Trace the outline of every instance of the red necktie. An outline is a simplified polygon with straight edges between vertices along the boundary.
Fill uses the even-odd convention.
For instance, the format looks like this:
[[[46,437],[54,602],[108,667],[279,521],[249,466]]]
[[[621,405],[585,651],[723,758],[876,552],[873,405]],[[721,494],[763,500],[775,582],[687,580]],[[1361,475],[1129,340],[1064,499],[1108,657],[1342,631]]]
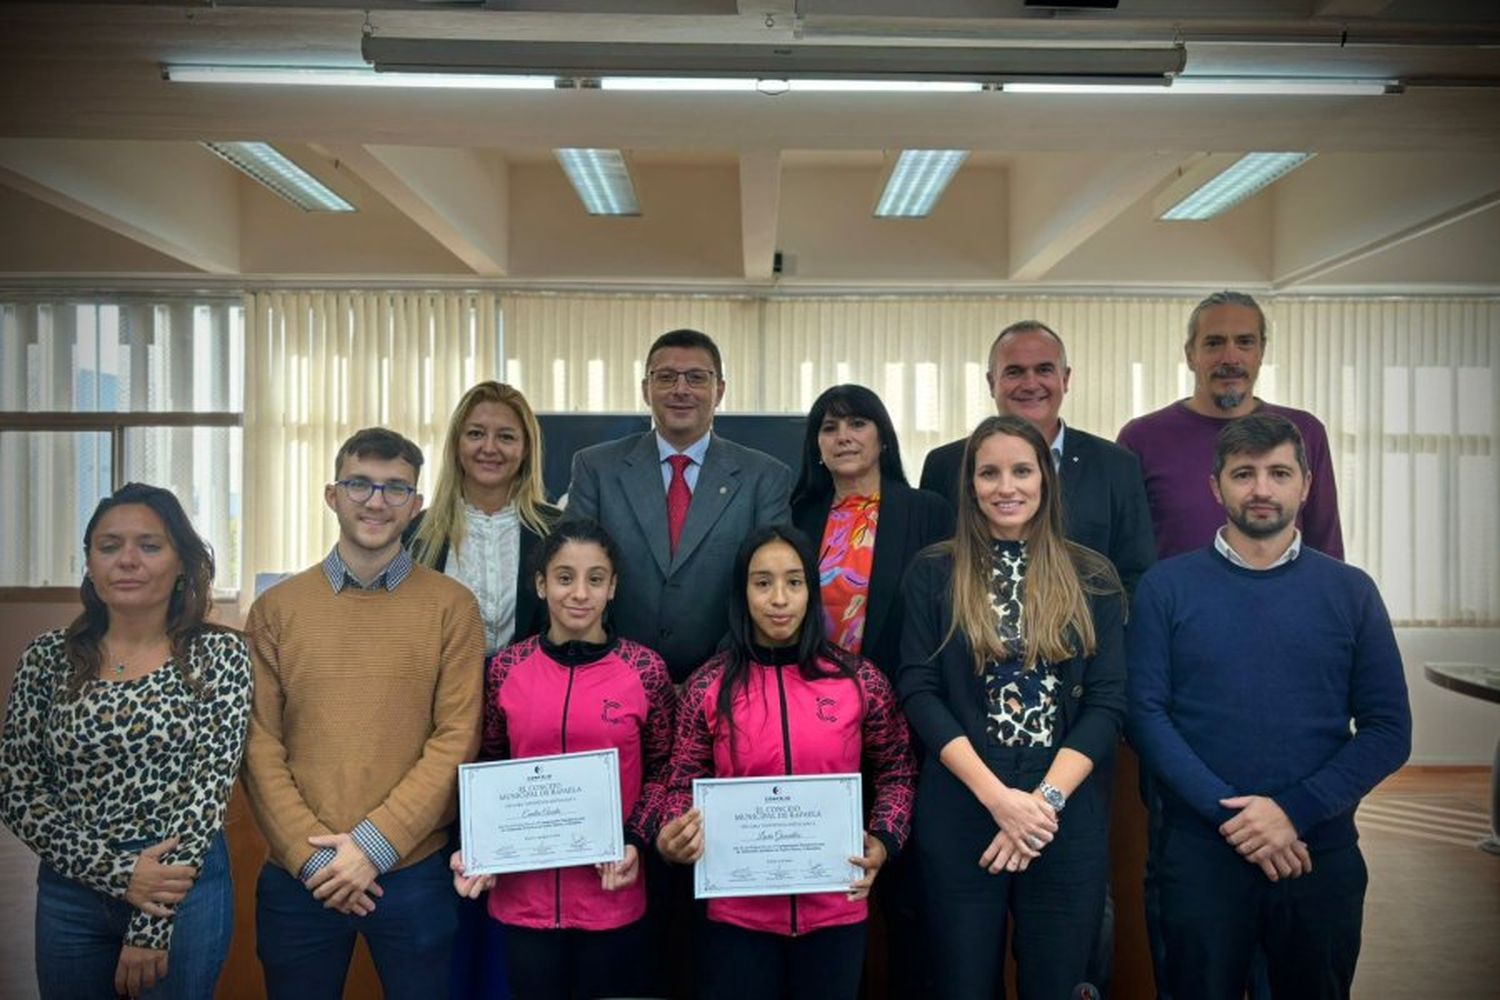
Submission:
[[[668,457],[668,461],[672,468],[672,475],[666,496],[670,552],[675,555],[678,544],[687,515],[691,499],[691,494],[685,476],[685,470],[693,460],[688,455],[676,454]]]

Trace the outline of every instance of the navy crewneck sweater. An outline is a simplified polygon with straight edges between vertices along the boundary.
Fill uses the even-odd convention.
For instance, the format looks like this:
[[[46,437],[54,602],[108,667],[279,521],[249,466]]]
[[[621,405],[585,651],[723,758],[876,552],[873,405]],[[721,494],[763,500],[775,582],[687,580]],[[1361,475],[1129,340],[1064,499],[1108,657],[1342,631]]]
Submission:
[[[1297,559],[1274,569],[1259,571],[1237,567],[1209,547],[1157,563],[1139,582],[1127,631],[1129,711],[1128,733],[1144,764],[1162,783],[1166,822],[1218,837],[1217,827],[1235,813],[1219,805],[1220,799],[1249,794],[1273,797],[1312,850],[1355,843],[1354,811],[1363,796],[1405,761],[1410,751],[1411,719],[1404,674],[1388,615],[1373,582],[1365,573],[1304,546]]]

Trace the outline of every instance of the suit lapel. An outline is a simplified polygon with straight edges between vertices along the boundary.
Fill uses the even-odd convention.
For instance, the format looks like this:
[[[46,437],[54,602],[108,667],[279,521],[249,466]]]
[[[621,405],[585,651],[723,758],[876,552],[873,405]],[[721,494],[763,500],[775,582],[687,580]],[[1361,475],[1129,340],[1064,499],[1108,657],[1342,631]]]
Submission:
[[[1061,483],[1061,495],[1065,517],[1071,514],[1074,508],[1071,498],[1082,489],[1081,482],[1085,466],[1089,459],[1086,439],[1070,428],[1064,439],[1064,447],[1058,472]]]
[[[733,501],[740,486],[740,469],[717,438],[712,437],[699,473],[675,556],[669,561],[673,569],[683,565],[707,536],[714,525]],[[662,491],[662,510],[665,511],[665,495]],[[660,520],[665,525],[664,513]]]
[[[642,535],[663,576],[669,575],[671,561],[666,512],[666,495],[661,476],[661,463],[653,430],[641,436],[638,445],[626,454],[619,477],[619,484],[637,520]]]
[[[899,587],[899,572],[902,554],[906,549],[910,515],[908,492],[897,483],[883,483],[876,530],[871,579],[869,583],[868,600],[862,647],[866,655],[874,648]]]

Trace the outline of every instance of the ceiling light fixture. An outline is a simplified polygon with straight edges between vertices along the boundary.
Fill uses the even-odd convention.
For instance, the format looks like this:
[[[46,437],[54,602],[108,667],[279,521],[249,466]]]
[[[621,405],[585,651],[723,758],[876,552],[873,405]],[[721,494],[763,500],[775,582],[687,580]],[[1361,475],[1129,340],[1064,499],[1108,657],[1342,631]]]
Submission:
[[[599,89],[609,91],[642,92],[727,93],[755,93],[760,82],[752,78],[633,77],[607,76],[599,79]]]
[[[204,146],[271,191],[304,211],[345,213],[357,211],[354,206],[265,142],[202,142]]]
[[[1132,45],[1113,48],[1093,46],[972,46],[706,42],[543,41],[506,39],[411,37],[387,33],[366,35],[361,40],[361,56],[381,72],[537,74],[567,78],[648,77],[991,83],[1018,80],[1076,79],[1110,82],[1161,83],[1186,67],[1186,50],[1181,44]]]
[[[191,65],[166,65],[162,70],[164,78],[173,83],[193,83],[341,87],[434,89],[535,90],[551,90],[557,88],[557,79],[551,76],[442,73],[381,73],[369,67],[302,67]]]
[[[928,216],[968,154],[968,150],[948,149],[908,149],[901,152],[874,210],[874,216],[880,218],[920,218]]]
[[[1091,80],[1020,81],[1002,83],[1002,89],[1009,93],[1060,94],[1155,95],[1370,96],[1401,93],[1401,85],[1395,80],[1343,80],[1310,78],[1194,77],[1179,76],[1159,83],[1145,84],[1137,82],[1108,83]]]
[[[1304,96],[1378,96],[1401,93],[1400,81],[1383,79],[1372,80],[1308,78],[1202,77],[1181,76],[1174,78],[1166,92],[1178,94]]]
[[[788,82],[791,92],[810,93],[969,93],[983,91],[984,84],[972,81],[867,80],[803,79],[793,79]]]
[[[1165,221],[1199,221],[1214,218],[1255,194],[1311,158],[1315,154],[1300,152],[1254,152],[1245,154],[1160,213],[1158,217]]]
[[[599,79],[599,89],[613,91],[711,93],[963,93],[983,91],[985,85],[977,82],[902,80],[862,80],[696,77],[651,77],[610,76]]]
[[[589,215],[620,216],[637,216],[641,214],[625,160],[621,152],[615,149],[577,148],[563,148],[554,150],[555,155]]]
[[[1168,93],[1168,80],[1164,78],[1158,82],[1147,83],[1133,82],[1104,82],[1092,80],[1062,81],[1028,81],[1006,82],[1000,86],[1005,93],[1022,94],[1103,94],[1112,95],[1143,94],[1147,95]]]

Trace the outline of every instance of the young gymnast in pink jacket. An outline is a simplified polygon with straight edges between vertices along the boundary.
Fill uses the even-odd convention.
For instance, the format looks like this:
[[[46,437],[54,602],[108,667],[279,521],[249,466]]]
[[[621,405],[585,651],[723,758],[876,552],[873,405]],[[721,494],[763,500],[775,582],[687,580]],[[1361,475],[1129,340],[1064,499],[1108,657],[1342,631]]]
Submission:
[[[650,945],[644,919],[647,901],[640,857],[660,819],[674,726],[675,692],[662,659],[650,649],[610,634],[604,623],[605,610],[615,591],[617,554],[614,543],[598,523],[574,518],[558,524],[542,543],[534,586],[549,611],[547,631],[501,649],[488,664],[481,759],[511,759],[612,748],[618,751],[626,847],[623,860],[609,864],[466,878],[457,852],[452,856],[455,890],[471,899],[488,890],[488,915],[502,925],[507,974],[515,1000],[634,995],[645,991]]]
[[[909,830],[915,771],[906,725],[885,675],[874,665],[827,642],[819,612],[817,561],[806,536],[789,526],[769,526],[752,531],[737,555],[731,593],[729,646],[690,675],[682,697],[664,816],[674,817],[657,835],[658,850],[671,862],[691,863],[703,854],[702,817],[691,807],[693,778],[864,772],[873,785],[873,804],[867,819],[863,856],[849,859],[865,873],[844,892],[712,899],[707,905],[706,961],[702,963],[702,994],[717,1000],[789,998],[836,1000],[857,996],[865,948],[866,900],[879,869],[902,845]]]

